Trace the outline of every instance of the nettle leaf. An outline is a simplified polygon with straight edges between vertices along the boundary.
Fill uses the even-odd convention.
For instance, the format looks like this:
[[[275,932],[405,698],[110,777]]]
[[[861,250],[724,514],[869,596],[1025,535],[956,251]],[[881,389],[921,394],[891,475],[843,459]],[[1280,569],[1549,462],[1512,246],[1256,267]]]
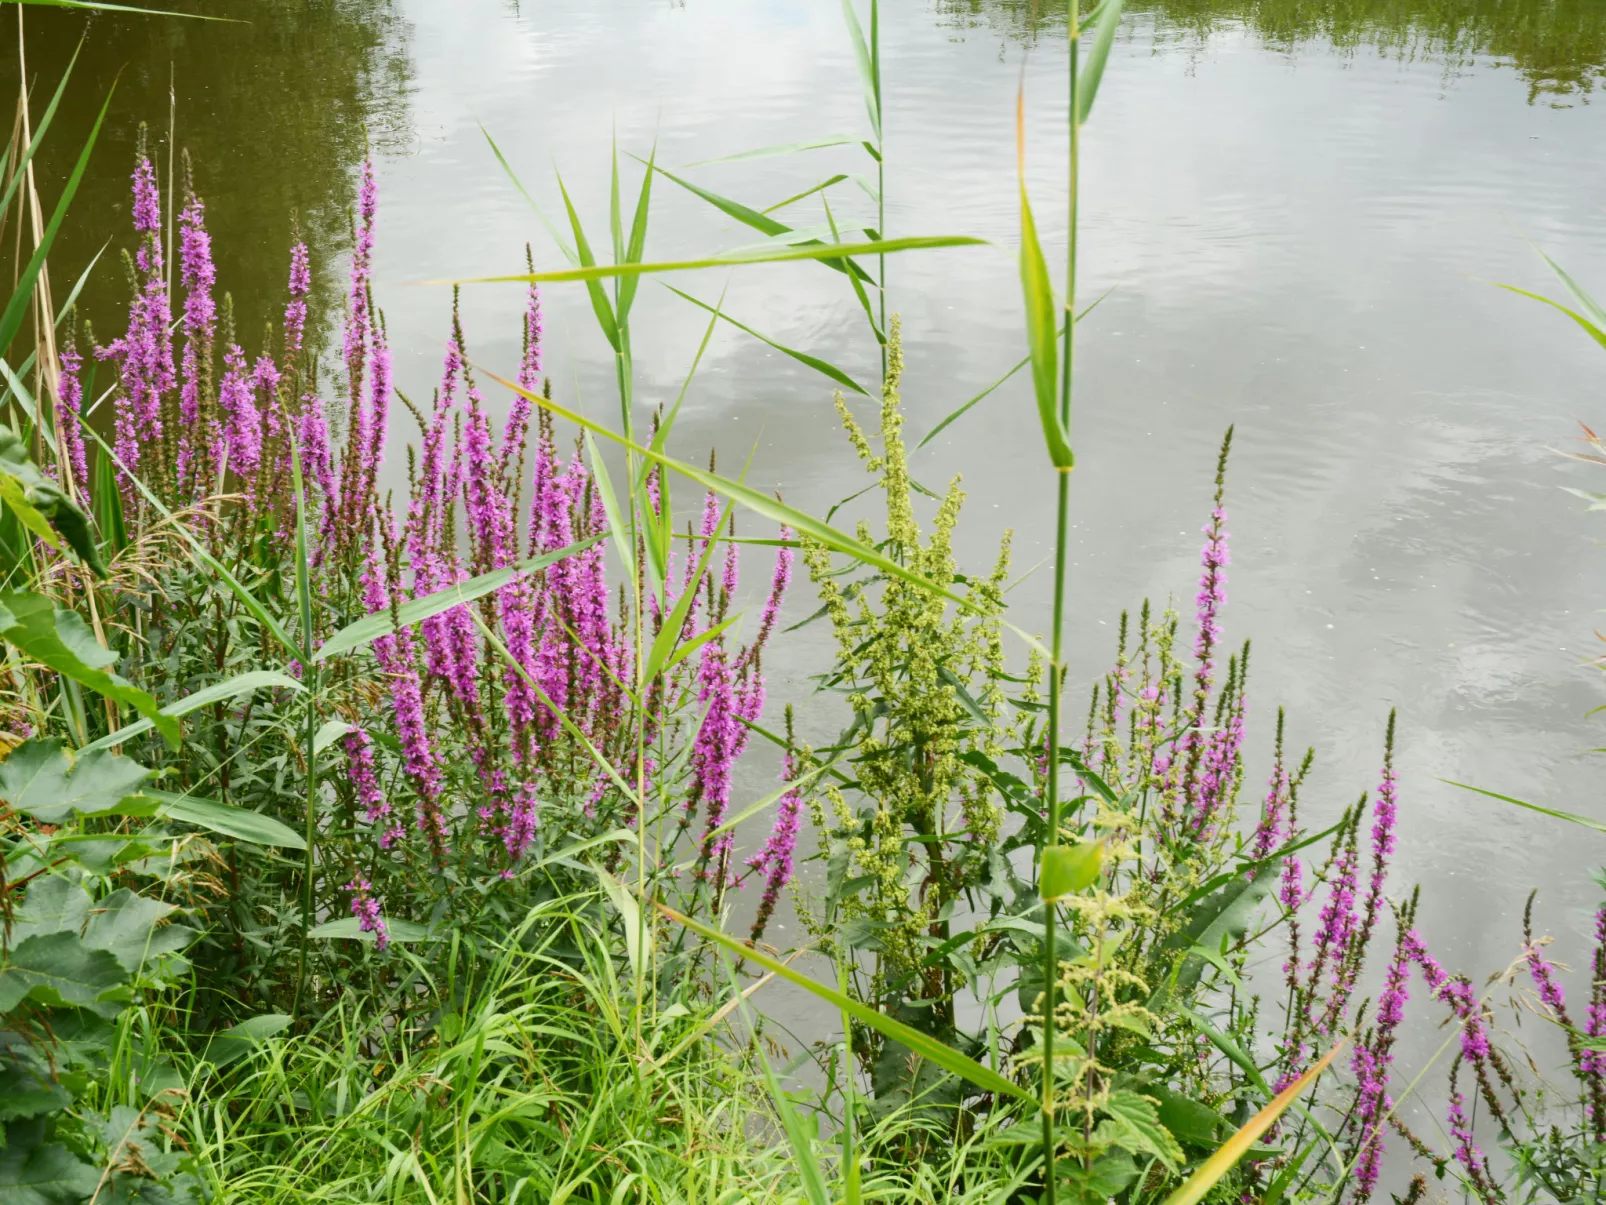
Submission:
[[[74,611],[57,607],[52,599],[32,591],[0,591],[0,636],[31,658],[94,691],[135,709],[158,729],[173,749],[180,747],[180,726],[177,718],[161,711],[154,697],[107,669],[118,659],[115,654],[100,646],[91,630]]]
[[[64,748],[60,740],[35,738],[22,743],[0,766],[0,797],[15,811],[26,813],[40,822],[53,825],[65,822],[74,812],[89,814],[108,811],[135,792],[151,771],[129,759],[100,748],[75,756]]]
[[[84,1007],[107,1015],[107,1009],[100,999],[103,994],[124,984],[127,976],[117,959],[108,951],[89,948],[76,933],[59,932],[29,938],[16,946],[0,971],[0,1013],[10,1012],[25,998],[35,999],[44,1004]],[[110,1014],[118,1011],[117,1005],[111,1005]]]
[[[1180,1141],[1194,1147],[1213,1149],[1219,1144],[1222,1131],[1228,1127],[1227,1119],[1214,1109],[1163,1085],[1147,1085],[1143,1090],[1146,1095],[1153,1097],[1158,1101],[1157,1112],[1160,1123]]]
[[[1118,1144],[1135,1154],[1149,1154],[1156,1157],[1172,1171],[1179,1169],[1185,1160],[1185,1155],[1176,1139],[1160,1120],[1156,1105],[1151,1099],[1129,1089],[1118,1089],[1111,1092],[1103,1107],[1104,1111],[1119,1124]]]
[[[185,948],[196,936],[194,931],[183,925],[158,926],[161,921],[177,910],[176,906],[140,895],[126,888],[121,888],[91,908],[83,937],[84,943],[92,949],[105,950],[113,955],[126,972],[133,973]]]
[[[97,1169],[78,1159],[63,1144],[43,1142],[43,1124],[37,1121],[12,1123],[6,1130],[6,1145],[0,1152],[0,1198],[8,1205],[77,1205],[95,1192],[101,1183]]]

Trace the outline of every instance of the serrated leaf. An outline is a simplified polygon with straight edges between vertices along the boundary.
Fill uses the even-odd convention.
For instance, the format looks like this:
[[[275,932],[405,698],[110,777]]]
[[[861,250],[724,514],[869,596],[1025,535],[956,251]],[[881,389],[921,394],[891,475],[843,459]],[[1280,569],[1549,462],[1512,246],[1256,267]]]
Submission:
[[[33,997],[46,1004],[84,1007],[96,1010],[101,994],[126,982],[126,975],[116,958],[107,951],[90,949],[76,933],[59,932],[28,938],[11,951],[5,966],[0,969],[0,1013],[10,1012],[26,997]]]
[[[11,930],[10,944],[14,946],[30,936],[62,932],[81,933],[88,918],[92,898],[76,879],[80,876],[59,873],[37,879],[29,884],[21,904],[16,910]]]
[[[101,1181],[96,1169],[78,1159],[63,1145],[55,1143],[33,1145],[14,1140],[11,1136],[17,1127],[8,1127],[8,1142],[0,1152],[0,1199],[8,1205],[77,1205],[93,1194]]]
[[[28,656],[88,688],[130,707],[152,722],[175,751],[180,745],[179,720],[162,712],[154,698],[106,668],[116,662],[116,656],[99,645],[90,629],[75,612],[57,607],[52,599],[32,592],[0,591],[0,635]]]
[[[1171,1132],[1161,1123],[1155,1103],[1145,1096],[1128,1089],[1118,1089],[1111,1092],[1103,1105],[1104,1111],[1120,1123],[1125,1133],[1121,1145],[1135,1154],[1152,1154],[1171,1170],[1179,1170],[1185,1159],[1184,1152]]]
[[[90,909],[83,937],[86,946],[110,952],[127,972],[133,973],[167,955],[179,952],[195,938],[194,931],[182,925],[169,925],[158,928],[159,923],[178,909],[173,905],[138,894],[126,888],[120,888]]]
[[[106,812],[136,791],[151,771],[130,759],[100,748],[74,756],[58,740],[33,738],[19,746],[0,766],[0,798],[13,809],[46,824],[62,824],[75,812],[86,814]]]

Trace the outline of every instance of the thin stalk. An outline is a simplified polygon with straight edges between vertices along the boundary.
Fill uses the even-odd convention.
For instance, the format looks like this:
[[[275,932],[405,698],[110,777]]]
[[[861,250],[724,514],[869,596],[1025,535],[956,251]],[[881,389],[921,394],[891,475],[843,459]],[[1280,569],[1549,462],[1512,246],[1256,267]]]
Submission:
[[[870,34],[873,87],[878,127],[877,146],[877,241],[884,241],[886,237],[885,212],[885,113],[882,101],[881,64],[879,49],[879,0],[871,0],[871,30]],[[886,376],[888,366],[886,296],[887,290],[886,257],[884,251],[878,255],[878,312],[883,381]]]
[[[313,909],[313,889],[318,781],[315,742],[318,725],[318,697],[321,669],[314,657],[311,593],[305,512],[305,491],[297,442],[292,434],[290,446],[296,513],[296,579],[300,625],[300,659],[303,671],[308,677],[305,741],[306,774],[305,819],[305,857],[303,870],[301,932],[296,986],[291,1013],[296,1016],[305,985],[307,956]]]
[[[1061,699],[1066,677],[1065,612],[1069,522],[1069,473],[1059,471],[1056,484],[1056,549],[1051,641],[1047,779],[1048,847],[1060,842],[1059,760]],[[1068,318],[1064,325],[1060,391],[1060,422],[1068,436],[1071,415],[1075,321],[1077,214],[1080,115],[1077,83],[1080,17],[1078,0],[1067,0],[1069,52],[1068,241],[1065,304]],[[1056,904],[1045,903],[1045,943],[1043,962],[1045,990],[1042,1124],[1045,1172],[1044,1205],[1056,1205],[1057,1189],[1054,1131],[1054,1044],[1057,995]]]

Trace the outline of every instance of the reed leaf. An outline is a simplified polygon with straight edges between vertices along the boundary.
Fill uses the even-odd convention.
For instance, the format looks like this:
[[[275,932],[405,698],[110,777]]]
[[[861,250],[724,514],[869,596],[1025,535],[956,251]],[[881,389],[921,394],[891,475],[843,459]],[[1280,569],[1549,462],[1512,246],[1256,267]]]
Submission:
[[[1062,472],[1073,468],[1074,456],[1058,408],[1058,325],[1051,281],[1031,211],[1025,178],[1024,91],[1017,95],[1016,131],[1022,238],[1020,264],[1034,391],[1046,448],[1051,463]]]
[[[701,308],[785,355],[817,371],[846,388],[863,396],[868,396],[866,390],[844,371],[821,359],[781,344],[685,292],[668,285],[664,285],[679,297]]]

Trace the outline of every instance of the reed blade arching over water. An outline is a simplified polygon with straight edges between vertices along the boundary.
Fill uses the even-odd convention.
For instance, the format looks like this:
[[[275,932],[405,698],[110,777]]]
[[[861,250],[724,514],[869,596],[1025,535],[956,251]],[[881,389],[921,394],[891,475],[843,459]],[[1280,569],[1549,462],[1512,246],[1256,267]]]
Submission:
[[[1342,808],[1294,734],[1321,721],[1254,702],[1249,641],[1228,636],[1230,427],[1197,474],[1203,526],[1193,606],[1123,613],[1108,671],[1078,683],[1068,665],[1092,626],[1071,608],[1073,485],[1074,406],[1081,131],[1102,92],[1119,87],[1118,0],[1068,14],[1068,263],[1056,281],[1028,197],[1024,88],[1015,113],[1025,331],[998,370],[1025,354],[1056,535],[1047,633],[1012,618],[1013,533],[982,567],[964,563],[964,486],[920,486],[903,431],[913,340],[888,273],[897,257],[980,240],[885,230],[897,142],[883,137],[885,14],[873,3],[843,11],[868,127],[861,193],[798,180],[787,222],[657,160],[610,155],[606,220],[593,220],[561,180],[563,267],[525,247],[516,363],[477,354],[458,291],[438,293],[444,350],[430,397],[404,396],[376,264],[382,203],[374,158],[358,167],[336,344],[316,322],[320,247],[283,230],[279,279],[250,298],[273,322],[264,336],[242,328],[198,163],[173,155],[170,194],[152,135],[133,140],[124,299],[54,302],[45,260],[72,189],[49,212],[25,173],[37,130],[26,95],[0,182],[26,232],[7,328],[31,354],[3,362],[9,425],[0,431],[0,866],[0,1198],[68,1203],[134,1200],[1161,1202],[1423,1200],[1429,1172],[1488,1205],[1531,1192],[1559,1202],[1597,1196],[1606,1107],[1606,906],[1591,971],[1572,1001],[1531,897],[1505,973],[1491,980],[1447,967],[1394,868],[1413,791],[1396,767],[1396,716],[1379,717],[1380,777]],[[685,444],[682,409],[721,322],[814,372],[869,483],[820,517]],[[637,381],[642,277],[760,264],[837,283],[883,372],[874,390],[808,348],[787,348],[685,289],[704,332],[678,396],[653,406]],[[546,378],[550,290],[578,286],[610,354],[617,423]],[[650,235],[664,180],[772,243],[659,258]],[[765,659],[810,623],[829,633],[812,698],[771,703]],[[765,1013],[783,983],[816,1001],[824,1038],[799,1044]],[[1555,1035],[1560,1084],[1513,1039],[1504,990]],[[1445,1088],[1435,1132],[1413,1129],[1401,1111],[1429,1073]],[[1567,277],[1573,319],[1602,342],[1606,315]],[[769,745],[781,769],[755,800],[742,791]],[[1406,1027],[1447,1030],[1437,1055],[1416,1059]]]

